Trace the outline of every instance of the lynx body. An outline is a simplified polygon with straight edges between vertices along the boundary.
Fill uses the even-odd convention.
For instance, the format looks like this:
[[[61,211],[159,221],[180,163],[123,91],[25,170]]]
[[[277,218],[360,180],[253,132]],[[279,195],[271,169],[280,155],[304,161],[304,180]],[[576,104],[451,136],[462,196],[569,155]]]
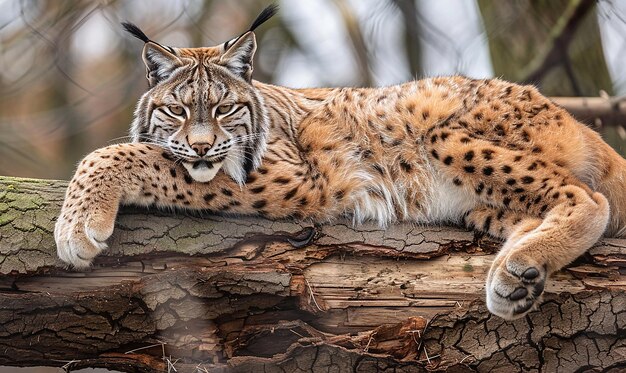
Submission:
[[[252,30],[220,46],[205,48],[173,48],[160,45],[129,25],[131,31],[145,42],[144,55],[150,88],[139,101],[132,127],[133,143],[114,145],[94,151],[81,162],[70,185],[55,231],[59,257],[75,267],[85,268],[106,245],[120,204],[152,205],[248,215],[328,222],[347,215],[357,223],[372,219],[384,226],[401,220],[426,224],[460,223],[505,241],[487,277],[487,304],[492,313],[510,319],[525,315],[539,302],[548,276],[585,252],[604,234],[622,236],[626,225],[625,161],[596,134],[530,86],[522,86],[496,79],[476,80],[458,76],[433,78],[382,88],[292,89],[251,81],[252,58],[257,45]]]

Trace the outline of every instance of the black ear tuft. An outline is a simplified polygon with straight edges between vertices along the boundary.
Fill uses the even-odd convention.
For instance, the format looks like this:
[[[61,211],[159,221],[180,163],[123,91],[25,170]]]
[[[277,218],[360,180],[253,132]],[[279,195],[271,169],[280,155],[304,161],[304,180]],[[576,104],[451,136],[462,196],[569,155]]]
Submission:
[[[144,32],[137,26],[129,22],[123,22],[121,23],[125,30],[131,34],[135,37],[141,40],[145,43],[148,43],[150,40]]]
[[[262,24],[264,23],[272,17],[278,12],[279,6],[276,4],[272,4],[263,9],[263,10],[252,23],[248,31],[253,31]]]
[[[250,27],[249,30],[243,33],[237,37],[228,41],[224,43],[224,50],[227,50],[242,37],[242,36],[248,32],[253,31],[272,17],[278,12],[279,6],[276,4],[272,4],[263,9],[262,11],[253,22]]]

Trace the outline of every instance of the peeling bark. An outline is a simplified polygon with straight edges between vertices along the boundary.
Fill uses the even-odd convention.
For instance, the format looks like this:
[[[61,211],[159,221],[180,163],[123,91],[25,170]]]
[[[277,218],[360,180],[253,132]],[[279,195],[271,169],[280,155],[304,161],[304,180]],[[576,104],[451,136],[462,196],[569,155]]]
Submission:
[[[532,371],[621,370],[626,368],[626,240],[606,239],[596,245],[586,256],[551,278],[541,310],[512,323],[488,314],[483,301],[485,276],[499,244],[454,227],[415,227],[408,224],[395,225],[386,230],[367,224],[355,227],[345,221],[319,226],[304,222],[209,216],[203,217],[123,208],[109,250],[96,260],[93,270],[84,273],[69,271],[56,259],[52,230],[67,184],[59,181],[0,178],[0,365],[22,366],[43,365],[69,368],[102,367],[131,372],[167,371],[172,366],[179,372],[209,371],[213,372],[384,371],[413,372]]]

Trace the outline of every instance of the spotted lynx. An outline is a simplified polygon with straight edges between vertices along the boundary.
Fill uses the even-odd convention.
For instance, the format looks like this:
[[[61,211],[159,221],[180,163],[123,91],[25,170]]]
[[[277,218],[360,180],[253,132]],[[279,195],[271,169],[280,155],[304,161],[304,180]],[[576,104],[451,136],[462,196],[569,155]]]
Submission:
[[[422,224],[459,223],[505,241],[487,277],[486,298],[490,312],[508,319],[522,317],[539,303],[547,277],[585,252],[602,234],[623,236],[626,224],[625,161],[596,134],[530,86],[522,86],[496,79],[476,80],[458,76],[433,78],[382,88],[289,89],[251,80],[256,43],[254,29],[276,11],[270,7],[259,16],[248,32],[219,46],[200,48],[172,48],[153,41],[134,25],[126,24],[125,28],[145,43],[143,54],[150,89],[139,100],[131,130],[134,142],[104,147],[88,155],[80,164],[70,184],[55,230],[59,258],[79,269],[90,266],[91,260],[106,247],[120,204],[189,208],[244,215],[258,215],[273,219],[286,218],[327,222],[341,216],[350,216],[356,224],[369,219],[384,225],[403,220]]]

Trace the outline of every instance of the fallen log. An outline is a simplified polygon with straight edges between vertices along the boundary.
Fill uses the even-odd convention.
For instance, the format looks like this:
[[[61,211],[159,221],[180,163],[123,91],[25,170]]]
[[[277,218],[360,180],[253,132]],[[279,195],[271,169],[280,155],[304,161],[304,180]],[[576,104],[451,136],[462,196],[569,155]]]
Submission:
[[[604,127],[622,127],[626,126],[626,97],[551,97],[550,99],[565,109],[578,120],[598,130]]]
[[[511,323],[489,314],[483,302],[485,276],[499,244],[454,227],[419,227],[408,224],[395,225],[385,230],[369,224],[354,227],[345,220],[319,226],[303,221],[271,221],[263,219],[178,214],[123,208],[108,249],[88,272],[68,271],[56,257],[52,231],[64,194],[66,182],[0,177],[0,366],[62,366],[69,370],[94,366],[130,372],[175,371],[179,372],[334,371],[466,372],[475,371],[574,371],[578,369],[616,371],[626,368],[626,240],[604,239],[574,264],[554,275],[546,289],[546,298],[539,311]]]

